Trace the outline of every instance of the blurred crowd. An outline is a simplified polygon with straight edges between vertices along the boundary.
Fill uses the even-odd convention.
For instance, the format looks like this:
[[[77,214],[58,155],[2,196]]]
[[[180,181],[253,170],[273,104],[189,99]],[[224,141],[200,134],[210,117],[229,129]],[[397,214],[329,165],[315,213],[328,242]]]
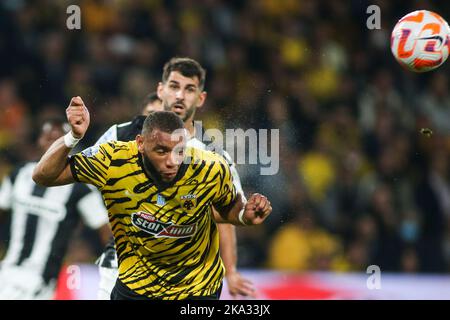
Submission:
[[[395,61],[390,51],[390,33],[397,20],[407,13],[419,9],[431,9],[449,20],[450,4],[442,1],[409,1],[281,0],[240,1],[236,0],[87,0],[83,1],[23,0],[2,0],[0,8],[0,176],[6,175],[16,163],[39,159],[35,145],[36,126],[49,115],[63,114],[72,96],[80,95],[91,111],[91,126],[80,148],[89,146],[112,124],[129,120],[138,113],[142,98],[156,88],[165,62],[173,56],[188,56],[198,60],[207,70],[206,89],[209,95],[206,104],[197,115],[205,128],[280,129],[280,167],[277,175],[261,176],[258,165],[237,165],[246,194],[256,191],[266,194],[272,202],[273,212],[266,225],[238,230],[239,267],[303,271],[312,270],[365,271],[368,265],[377,264],[383,271],[406,272],[450,272],[450,121],[449,66],[444,65],[434,72],[419,75],[402,69]],[[69,254],[69,261],[92,262],[101,248],[93,235],[81,228]],[[76,3],[81,8],[81,30],[67,30],[67,6]],[[369,30],[366,25],[367,6],[377,4],[381,10],[381,29]],[[0,250],[5,248],[8,220],[7,215],[0,215]],[[432,136],[421,134],[422,127],[432,129]]]

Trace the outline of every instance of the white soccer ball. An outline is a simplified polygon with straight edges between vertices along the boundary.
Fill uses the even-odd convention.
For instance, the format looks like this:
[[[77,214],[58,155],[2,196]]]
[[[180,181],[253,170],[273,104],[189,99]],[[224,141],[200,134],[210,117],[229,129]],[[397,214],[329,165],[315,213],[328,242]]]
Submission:
[[[449,44],[450,30],[448,23],[438,14],[427,10],[419,10],[408,14],[400,19],[393,29],[391,36],[391,50],[395,58],[401,65],[414,72],[424,72],[432,70],[438,67],[444,63],[448,57],[450,42]]]

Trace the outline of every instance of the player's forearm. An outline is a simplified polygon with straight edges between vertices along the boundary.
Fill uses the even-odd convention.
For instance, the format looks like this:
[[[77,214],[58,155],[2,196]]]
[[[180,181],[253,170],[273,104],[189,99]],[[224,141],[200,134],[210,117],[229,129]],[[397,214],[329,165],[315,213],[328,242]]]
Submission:
[[[58,178],[64,170],[68,164],[68,156],[71,149],[66,146],[64,142],[64,137],[61,137],[55,141],[45,153],[40,160],[34,169],[33,173],[32,178],[36,183],[46,186],[53,186]]]
[[[247,226],[252,225],[258,225],[262,223],[272,211],[271,203],[266,197],[258,193],[255,193],[250,196],[249,200],[244,203],[239,192],[236,201],[228,207],[217,209],[223,219],[227,222],[236,225],[243,225]]]
[[[236,201],[230,206],[225,208],[217,208],[217,212],[219,213],[218,218],[216,218],[216,222],[221,223],[228,223],[234,225],[242,226],[243,224],[239,219],[240,212],[244,209],[244,205],[245,205],[242,199],[242,195],[238,192]]]
[[[220,241],[220,253],[225,266],[226,271],[226,275],[236,271],[237,259],[236,237],[235,226],[228,224],[221,224],[218,225]]]

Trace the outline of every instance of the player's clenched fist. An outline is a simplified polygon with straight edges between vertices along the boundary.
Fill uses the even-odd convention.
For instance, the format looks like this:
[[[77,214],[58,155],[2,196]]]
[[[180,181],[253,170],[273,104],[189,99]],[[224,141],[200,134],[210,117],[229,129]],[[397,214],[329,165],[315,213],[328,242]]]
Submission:
[[[252,225],[261,224],[272,211],[271,203],[265,196],[258,193],[254,193],[256,194],[252,194],[245,205],[244,210],[242,216],[242,222],[247,225]]]
[[[75,138],[79,139],[83,138],[84,135],[89,125],[90,121],[90,117],[89,112],[80,96],[72,98],[69,105],[66,110],[66,115],[71,128],[72,133]]]

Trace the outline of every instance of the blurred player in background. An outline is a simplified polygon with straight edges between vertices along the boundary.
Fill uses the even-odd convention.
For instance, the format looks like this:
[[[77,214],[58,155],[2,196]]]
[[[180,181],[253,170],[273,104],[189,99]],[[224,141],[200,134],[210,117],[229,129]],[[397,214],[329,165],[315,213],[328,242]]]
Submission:
[[[175,112],[181,117],[189,134],[188,146],[206,150],[208,145],[196,138],[195,128],[193,124],[196,109],[204,104],[207,94],[201,90],[192,94],[190,87],[182,88],[183,78],[192,77],[193,73],[198,73],[204,82],[205,74],[204,70],[196,61],[186,58],[174,58],[164,66],[162,81],[158,87],[158,93],[152,93],[147,96],[142,106],[142,115],[135,117],[132,121],[113,126],[100,137],[95,145],[114,140],[125,141],[134,140],[136,135],[140,133],[146,116],[152,112],[164,109]],[[234,226],[229,224],[218,224],[220,240],[220,251],[226,270],[225,276],[230,295],[234,297],[238,295],[255,297],[255,291],[252,283],[238,272],[236,267],[237,263],[236,234]],[[117,265],[117,258],[113,241],[107,247],[98,262],[100,271],[100,281],[98,299],[109,299],[111,291],[115,284],[118,274]],[[235,187],[245,201],[245,196],[241,186],[240,179],[234,164],[226,151],[222,150],[222,155],[227,161],[230,167]]]
[[[64,186],[49,188],[35,184],[32,179],[32,173],[36,163],[31,162],[18,167],[8,176],[4,178],[0,190],[0,210],[11,210],[12,214],[9,246],[5,257],[0,266],[0,299],[53,299],[57,280],[67,249],[70,237],[81,220],[92,229],[100,229],[101,236],[104,241],[108,239],[111,233],[108,223],[107,212],[100,194],[95,188],[79,183]],[[38,139],[38,144],[42,152],[46,151],[54,141],[69,129],[69,125],[62,119],[55,118],[45,121]]]

